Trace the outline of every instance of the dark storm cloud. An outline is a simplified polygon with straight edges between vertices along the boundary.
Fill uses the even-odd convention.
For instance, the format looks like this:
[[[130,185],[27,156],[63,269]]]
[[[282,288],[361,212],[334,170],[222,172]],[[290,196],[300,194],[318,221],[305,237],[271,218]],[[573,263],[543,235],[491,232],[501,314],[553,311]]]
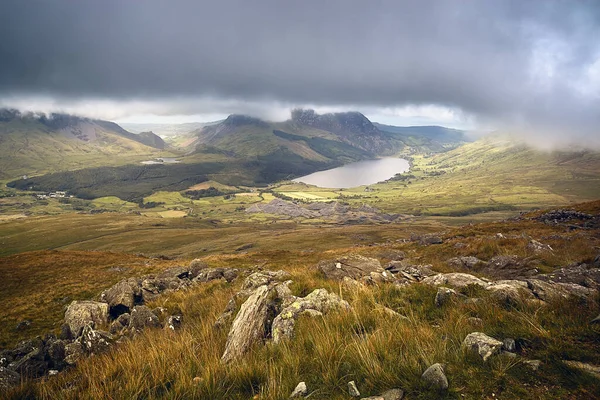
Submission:
[[[76,101],[92,98],[113,100],[210,98],[239,101],[278,101],[291,104],[360,105],[371,107],[392,107],[410,104],[434,104],[457,108],[483,121],[521,130],[554,129],[558,132],[573,131],[593,135],[600,121],[600,45],[600,11],[595,1],[322,1],[241,0],[237,1],[49,1],[4,0],[0,5],[0,97],[45,96]]]

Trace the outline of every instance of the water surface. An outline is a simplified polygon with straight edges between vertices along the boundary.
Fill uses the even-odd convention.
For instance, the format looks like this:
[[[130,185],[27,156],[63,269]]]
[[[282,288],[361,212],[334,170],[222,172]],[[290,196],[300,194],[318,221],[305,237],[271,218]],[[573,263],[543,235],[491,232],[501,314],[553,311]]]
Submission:
[[[381,159],[360,161],[332,169],[315,173],[294,179],[295,182],[300,182],[326,188],[350,188],[365,185],[369,185],[386,180],[392,177],[396,174],[405,172],[409,170],[410,166],[407,160],[399,158],[383,158]]]

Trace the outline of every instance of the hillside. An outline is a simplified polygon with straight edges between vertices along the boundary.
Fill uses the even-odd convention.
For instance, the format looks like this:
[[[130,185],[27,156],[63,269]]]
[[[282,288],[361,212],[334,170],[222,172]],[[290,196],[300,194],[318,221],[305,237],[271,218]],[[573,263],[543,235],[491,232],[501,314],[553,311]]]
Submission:
[[[164,154],[160,152],[166,147],[163,140],[158,136],[148,133],[141,135],[131,133],[111,122],[58,114],[47,116],[43,115],[25,114],[10,110],[0,110],[0,179],[8,179],[23,175],[38,175],[43,173],[95,166],[116,165],[151,159]]]
[[[1,338],[10,367],[2,369],[4,389],[18,373],[23,377],[47,376],[41,380],[29,379],[4,392],[4,398],[134,398],[287,399],[299,382],[304,382],[311,399],[348,399],[348,383],[353,380],[362,398],[388,393],[395,399],[515,398],[524,399],[592,399],[600,390],[597,370],[600,360],[598,316],[600,203],[594,202],[558,210],[544,210],[505,220],[434,232],[426,226],[347,227],[341,232],[306,227],[276,226],[257,231],[249,226],[246,233],[256,238],[255,246],[238,252],[172,260],[129,254],[62,250],[22,253],[1,259],[2,301],[16,305],[2,312]],[[42,335],[49,331],[58,333],[66,306],[105,309],[106,317],[95,314],[79,320],[67,311],[60,339]],[[215,229],[205,225],[187,229],[186,236],[215,237]],[[43,337],[15,345],[14,325],[20,337],[39,334]],[[146,236],[160,236],[163,228],[148,221]],[[158,252],[168,239],[143,243]],[[77,326],[91,317],[96,324],[77,333]],[[260,333],[247,342],[239,342],[243,331]],[[49,367],[65,371],[47,377]],[[97,303],[74,303],[86,299]]]

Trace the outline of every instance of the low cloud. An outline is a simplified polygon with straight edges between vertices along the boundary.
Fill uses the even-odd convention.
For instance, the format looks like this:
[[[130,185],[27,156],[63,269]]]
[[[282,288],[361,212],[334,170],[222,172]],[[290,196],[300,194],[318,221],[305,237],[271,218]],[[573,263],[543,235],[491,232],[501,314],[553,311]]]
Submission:
[[[0,105],[53,111],[57,110],[116,120],[138,114],[173,115],[204,115],[246,113],[270,119],[285,119],[290,108],[300,105],[311,105],[318,109],[358,109],[366,114],[401,118],[434,117],[440,123],[510,131],[531,142],[575,143],[584,146],[598,144],[600,118],[600,9],[595,2],[567,2],[555,0],[535,2],[483,0],[467,4],[459,0],[415,1],[365,1],[351,0],[284,2],[274,0],[201,2],[176,0],[172,2],[149,0],[142,3],[116,0],[94,2],[5,0],[0,5]]]

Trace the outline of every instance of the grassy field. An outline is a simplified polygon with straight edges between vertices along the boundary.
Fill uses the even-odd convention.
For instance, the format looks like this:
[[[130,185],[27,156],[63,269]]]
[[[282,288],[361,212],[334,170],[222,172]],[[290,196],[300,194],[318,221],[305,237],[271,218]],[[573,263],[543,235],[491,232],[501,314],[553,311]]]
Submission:
[[[452,302],[440,308],[434,305],[435,289],[421,284],[402,289],[388,284],[353,290],[326,279],[313,267],[317,262],[353,252],[380,259],[384,264],[403,252],[411,263],[430,264],[438,271],[452,271],[446,261],[453,256],[472,255],[487,260],[496,255],[514,254],[520,257],[535,257],[542,271],[551,271],[556,267],[593,260],[600,247],[598,230],[571,230],[526,219],[476,224],[455,229],[440,225],[405,225],[330,227],[326,229],[292,224],[215,226],[205,221],[164,220],[164,225],[154,226],[157,220],[133,215],[110,223],[106,214],[87,217],[89,226],[106,226],[106,233],[86,241],[88,247],[112,252],[73,251],[84,243],[59,246],[62,250],[21,253],[0,259],[8,289],[2,293],[4,303],[16,300],[17,314],[2,314],[2,337],[9,343],[14,333],[9,329],[24,315],[33,321],[32,327],[54,328],[62,310],[60,299],[97,295],[102,289],[125,276],[136,276],[172,265],[188,263],[202,245],[211,247],[202,258],[212,267],[284,269],[293,275],[292,292],[301,296],[320,286],[339,294],[353,306],[352,313],[332,313],[323,318],[300,318],[295,338],[278,345],[257,346],[243,359],[229,366],[219,363],[228,330],[213,329],[213,323],[241,282],[204,284],[187,291],[168,294],[150,305],[182,310],[185,317],[184,329],[175,335],[163,330],[148,331],[107,354],[85,360],[69,372],[35,383],[26,383],[7,398],[135,398],[286,399],[299,381],[305,381],[314,399],[347,399],[347,382],[355,379],[363,396],[374,395],[393,387],[402,387],[410,399],[450,398],[592,399],[600,392],[600,381],[562,363],[565,359],[600,364],[600,328],[588,322],[600,312],[600,298],[587,303],[560,301],[545,306],[525,302],[509,305],[497,302],[484,291],[469,287],[464,292],[482,299],[479,303]],[[485,363],[462,350],[460,345],[466,334],[478,330],[498,338],[510,337],[525,339],[524,358],[543,360],[540,369],[532,372],[520,358],[496,357]],[[22,241],[59,244],[46,233],[67,220],[47,216],[32,224],[31,220],[11,222],[22,226],[5,237],[20,252],[26,250]],[[451,390],[440,394],[424,385],[419,378],[425,368],[435,362],[445,363]],[[435,246],[423,246],[406,240],[411,234],[440,230],[445,243]],[[127,248],[132,253],[144,249],[181,255],[178,260],[162,261],[120,252]],[[553,247],[554,253],[533,254],[526,237],[538,238]],[[73,221],[61,236],[64,243],[75,240],[80,221]],[[575,207],[585,212],[600,213],[600,201]],[[246,254],[231,250],[242,243],[254,243]],[[408,318],[398,318],[383,312],[385,306]],[[500,231],[508,238],[495,238]]]

